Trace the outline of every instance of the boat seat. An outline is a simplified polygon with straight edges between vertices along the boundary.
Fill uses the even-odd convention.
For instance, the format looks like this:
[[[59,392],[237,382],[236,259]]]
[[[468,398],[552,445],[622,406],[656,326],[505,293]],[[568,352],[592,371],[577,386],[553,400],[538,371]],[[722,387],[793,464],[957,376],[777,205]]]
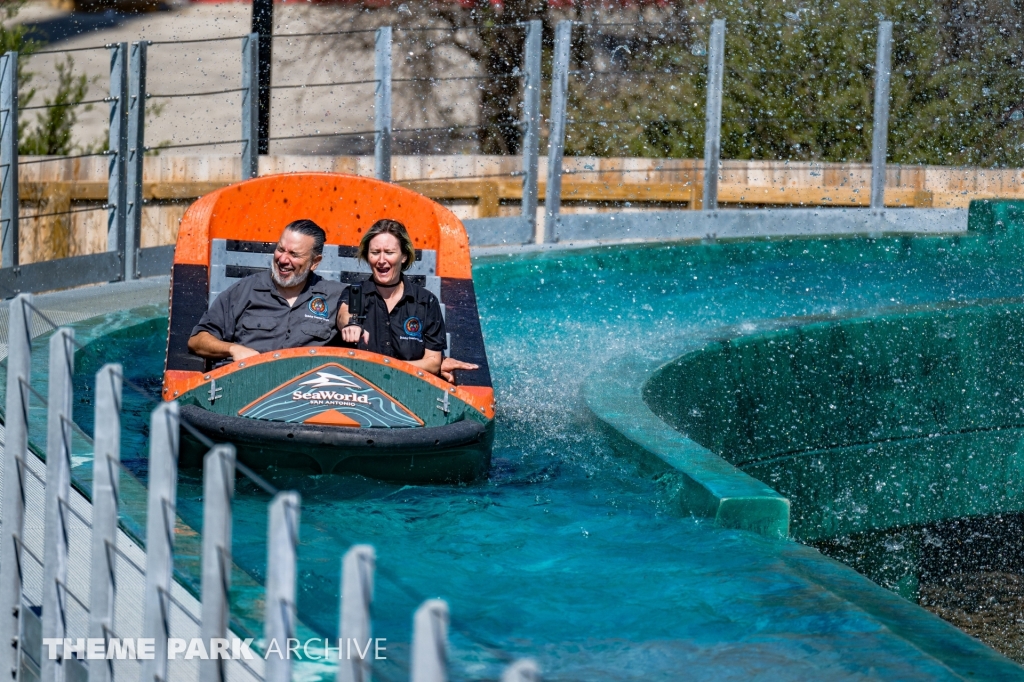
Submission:
[[[267,242],[225,239],[213,239],[211,245],[208,307],[212,305],[218,295],[237,281],[249,275],[269,269],[271,256],[277,247],[277,242]],[[371,272],[369,265],[357,257],[359,247],[331,244],[324,244],[323,258],[316,272],[323,278],[349,284],[364,281]],[[441,305],[442,317],[446,318],[445,306],[441,296],[441,278],[436,275],[437,256],[434,250],[417,250],[415,263],[404,273],[407,278],[425,288],[436,296]],[[450,349],[451,341],[449,333],[448,344]]]

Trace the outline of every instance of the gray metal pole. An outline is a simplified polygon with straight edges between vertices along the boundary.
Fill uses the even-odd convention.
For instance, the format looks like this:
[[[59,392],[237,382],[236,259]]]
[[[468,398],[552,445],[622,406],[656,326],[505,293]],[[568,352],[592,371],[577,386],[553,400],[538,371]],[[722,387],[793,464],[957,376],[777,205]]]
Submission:
[[[412,661],[410,667],[410,682],[447,682],[447,635],[449,619],[449,611],[447,603],[443,600],[433,599],[424,602],[416,611],[414,617],[414,628],[412,648]]]
[[[14,51],[5,53],[0,60],[0,235],[0,267],[14,267],[19,265],[19,206],[18,183],[18,116],[17,73],[18,53]]]
[[[299,494],[291,491],[276,494],[270,505],[267,551],[267,564],[264,637],[266,642],[264,679],[268,682],[291,682],[291,662],[287,655],[288,638],[294,638],[296,610],[295,602],[297,550],[301,501]]]
[[[539,146],[541,117],[540,112],[540,97],[542,82],[541,62],[543,24],[541,20],[530,20],[528,24],[524,49],[524,67],[523,106],[525,129],[523,144],[523,183],[521,209],[521,214],[528,224],[537,241],[542,241],[543,235],[537,235],[537,219],[539,171]]]
[[[127,202],[127,213],[126,217],[124,279],[134,279],[140,276],[138,268],[138,251],[140,247],[143,204],[143,163],[145,151],[145,136],[144,132],[146,97],[147,41],[132,43],[131,49],[128,99],[127,154],[126,164]]]
[[[721,143],[721,118],[724,60],[725,19],[714,20],[712,25],[708,53],[708,66],[704,166],[703,207],[705,211],[717,210],[717,200]]]
[[[234,490],[236,459],[235,447],[231,445],[215,445],[204,457],[204,498],[202,543],[201,614],[201,639],[207,643],[214,639],[227,639],[229,609],[228,601],[231,578],[232,537],[232,501]],[[227,678],[226,659],[200,660],[200,682],[224,682]]]
[[[885,209],[884,196],[886,181],[887,144],[890,94],[891,65],[892,21],[881,21],[879,25],[877,43],[875,73],[874,119],[872,149],[872,168],[870,206],[873,209]]]
[[[167,680],[167,640],[169,635],[173,562],[174,529],[176,506],[176,488],[180,417],[178,403],[165,401],[151,413],[149,471],[146,531],[146,570],[144,594],[145,601],[142,636],[154,640],[154,659],[142,661],[140,682],[162,682]]]
[[[370,605],[373,597],[375,560],[375,551],[371,545],[355,545],[346,552],[342,566],[342,588],[339,631],[342,644],[354,640],[361,647],[371,639]],[[360,658],[358,646],[355,657],[350,657],[345,653],[341,653],[336,676],[336,682],[369,682],[371,678],[371,663],[370,648],[367,644],[363,651],[367,654],[365,658]]]
[[[71,426],[73,398],[72,380],[74,357],[74,330],[63,327],[55,331],[49,342],[47,416],[46,475],[44,518],[44,530],[42,604],[42,638],[66,638],[67,605],[68,509],[70,493]],[[64,678],[63,660],[42,656],[40,679],[61,682]]]
[[[2,515],[2,536],[0,540],[0,642],[12,644],[0,646],[0,677],[16,680],[20,678],[20,627],[22,580],[21,539],[23,531],[25,497],[24,486],[24,470],[27,453],[29,391],[31,360],[32,294],[19,294],[10,302],[9,317],[4,452]]]
[[[562,166],[566,126],[566,117],[572,24],[568,19],[559,22],[556,28],[551,86],[551,104],[549,122],[548,167],[545,200],[545,216],[542,241],[546,243],[554,242],[557,237],[557,221],[560,210],[561,194]]]
[[[531,659],[520,659],[508,666],[502,674],[501,682],[540,682],[541,679],[539,669],[535,661]]]
[[[119,364],[105,364],[96,375],[94,451],[92,494],[92,537],[90,590],[89,637],[107,641],[114,629],[114,610],[116,594],[115,573],[119,502],[121,416],[123,367]],[[89,682],[110,682],[113,678],[113,660],[91,660],[89,664]]]
[[[258,134],[259,112],[258,72],[259,64],[258,58],[259,36],[256,32],[242,38],[242,141],[242,180],[258,177]]]
[[[108,233],[107,250],[121,254],[122,268],[125,261],[127,201],[127,166],[126,162],[128,141],[128,119],[127,115],[128,91],[128,43],[119,43],[112,46],[110,58],[109,160],[108,165]]]
[[[375,177],[380,180],[391,182],[392,120],[392,28],[388,26],[377,29],[375,36],[375,78],[377,82],[375,92],[375,147],[374,151]]]

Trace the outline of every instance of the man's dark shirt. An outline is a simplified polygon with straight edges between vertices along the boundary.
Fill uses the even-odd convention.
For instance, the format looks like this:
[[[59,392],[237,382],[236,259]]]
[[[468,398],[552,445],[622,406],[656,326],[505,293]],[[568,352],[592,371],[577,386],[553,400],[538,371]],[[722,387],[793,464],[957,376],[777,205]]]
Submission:
[[[204,330],[222,341],[239,344],[261,353],[289,348],[309,346],[324,346],[332,343],[337,335],[336,319],[340,299],[345,286],[339,282],[326,280],[311,272],[305,287],[296,300],[294,306],[290,306],[272,281],[270,271],[266,270],[241,279],[220,294],[192,332],[192,336]]]
[[[364,328],[369,332],[370,340],[367,345],[360,341],[357,348],[404,360],[418,360],[424,357],[424,350],[444,351],[447,345],[446,332],[439,302],[433,294],[404,277],[404,294],[389,314],[386,303],[371,278],[362,283],[364,306],[366,317]]]

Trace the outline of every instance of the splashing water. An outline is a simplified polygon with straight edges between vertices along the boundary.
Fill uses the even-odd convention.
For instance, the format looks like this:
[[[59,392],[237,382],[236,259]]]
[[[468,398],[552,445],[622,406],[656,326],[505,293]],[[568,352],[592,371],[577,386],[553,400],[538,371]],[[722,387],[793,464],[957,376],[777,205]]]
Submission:
[[[453,617],[450,653],[453,679],[497,678],[504,662],[488,645],[514,656],[536,657],[547,679],[675,680],[683,668],[690,679],[749,679],[770,670],[772,680],[851,679],[870,667],[882,678],[918,679],[948,673],[848,600],[838,598],[797,568],[809,562],[822,574],[844,570],[807,547],[716,527],[678,514],[675,504],[676,478],[652,473],[634,458],[617,454],[584,406],[579,389],[587,374],[624,352],[656,357],[655,350],[701,330],[763,319],[972,298],[1021,295],[1021,272],[970,266],[929,268],[877,258],[845,263],[801,254],[772,261],[724,262],[716,245],[627,247],[477,260],[474,272],[486,342],[497,394],[498,416],[493,468],[488,478],[462,486],[404,486],[343,476],[275,477],[277,487],[298,489],[303,496],[299,580],[299,618],[319,636],[337,637],[340,557],[353,542],[374,544],[380,569],[374,605],[374,636],[387,638],[387,660],[378,662],[379,679],[405,678],[413,612],[422,598],[448,599]],[[265,575],[266,497],[240,480],[235,506],[234,561],[258,581]],[[165,330],[153,328],[116,349],[138,379],[159,381]],[[182,472],[178,513],[190,524],[201,529],[201,486],[197,472]],[[126,453],[145,449],[147,408],[126,391]],[[332,674],[327,664],[301,663],[302,679],[328,679]],[[91,405],[76,404],[76,419],[91,429]],[[238,614],[247,627],[259,632],[260,612]],[[863,581],[860,593],[873,600],[877,589]],[[95,369],[83,367],[76,375],[89,378]]]

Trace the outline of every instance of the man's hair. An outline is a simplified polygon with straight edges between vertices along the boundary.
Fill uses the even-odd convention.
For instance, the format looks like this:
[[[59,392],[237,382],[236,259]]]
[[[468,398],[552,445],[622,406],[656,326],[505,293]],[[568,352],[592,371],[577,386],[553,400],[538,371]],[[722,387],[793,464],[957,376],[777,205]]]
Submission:
[[[288,224],[285,228],[285,231],[289,231],[313,238],[313,245],[312,252],[314,256],[322,255],[323,249],[326,239],[326,234],[324,230],[312,220],[306,219],[300,219]]]
[[[406,259],[401,268],[403,272],[412,266],[415,261],[415,249],[412,241],[404,225],[398,221],[387,219],[382,219],[374,223],[362,238],[359,246],[358,257],[368,262],[370,241],[375,237],[381,234],[389,234],[397,238]]]

